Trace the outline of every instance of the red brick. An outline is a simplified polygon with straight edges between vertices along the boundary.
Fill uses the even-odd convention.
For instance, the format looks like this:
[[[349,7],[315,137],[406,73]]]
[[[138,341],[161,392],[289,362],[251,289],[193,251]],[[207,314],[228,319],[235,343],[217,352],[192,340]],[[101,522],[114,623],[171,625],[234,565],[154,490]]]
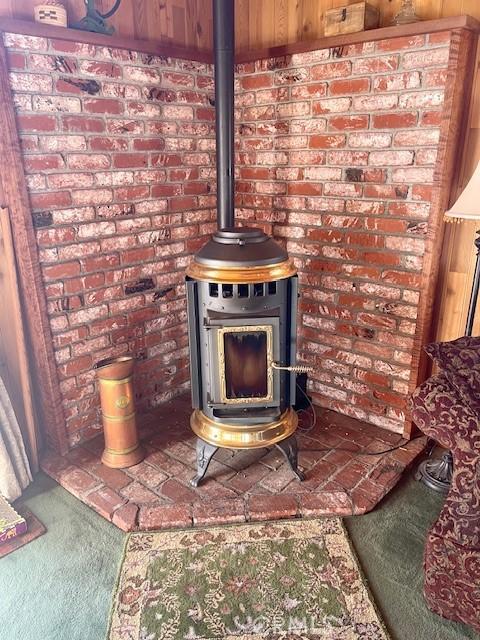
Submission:
[[[366,78],[359,78],[344,80],[334,80],[328,83],[330,95],[350,95],[354,93],[361,93],[369,91],[370,87],[370,80],[367,76]]]
[[[352,66],[350,61],[346,60],[335,62],[329,62],[311,67],[311,78],[314,80],[324,79],[329,80],[332,78],[338,78],[348,76],[350,75]]]
[[[291,518],[296,517],[298,510],[296,496],[287,494],[273,495],[257,495],[248,496],[248,517],[250,521],[275,520],[285,518]]]
[[[365,115],[353,115],[351,116],[338,116],[329,118],[328,123],[329,127],[339,131],[359,129],[364,129],[368,128],[369,116]]]
[[[131,502],[129,502],[122,506],[114,512],[112,522],[124,532],[130,532],[136,530],[137,526],[137,519],[139,507]]]
[[[121,69],[118,65],[113,64],[110,62],[105,62],[94,60],[86,60],[79,63],[79,71],[83,74],[97,76],[106,76],[112,78],[120,78],[122,74]]]
[[[17,116],[17,122],[20,130],[25,131],[32,131],[43,132],[54,131],[56,128],[56,120],[54,116],[40,115],[26,115],[25,114]]]
[[[86,501],[88,505],[92,507],[101,515],[108,520],[112,520],[114,511],[120,507],[124,502],[123,498],[108,487],[104,487],[88,494]]]
[[[188,527],[192,526],[192,521],[191,506],[187,504],[180,504],[178,505],[165,505],[149,507],[141,507],[138,520],[139,528],[143,531],[170,528]]]
[[[327,491],[301,495],[299,499],[299,509],[302,516],[307,517],[314,517],[332,515],[340,515],[345,516],[352,515],[353,511],[353,506],[352,501],[346,492],[337,490]]]
[[[421,47],[425,44],[425,35],[416,35],[414,36],[409,36],[392,38],[388,40],[382,40],[376,43],[377,50],[382,51],[396,51],[406,49]]]
[[[98,481],[90,475],[81,469],[75,468],[67,468],[66,471],[61,473],[59,481],[62,486],[77,497],[81,498],[99,485]]]
[[[372,125],[374,129],[405,129],[408,127],[414,127],[417,122],[417,113],[413,111],[409,112],[389,113],[381,114],[373,116]]]
[[[36,156],[34,155],[25,156],[23,160],[26,172],[41,171],[47,171],[50,169],[63,169],[65,164],[61,155],[53,154],[44,154]]]
[[[89,138],[89,144],[90,148],[95,151],[124,151],[128,149],[128,140],[120,138],[106,138],[99,137],[95,138]]]
[[[44,209],[54,207],[64,207],[72,204],[72,199],[69,191],[63,191],[61,192],[34,193],[30,195],[30,201],[33,209]]]
[[[25,55],[17,52],[7,51],[8,65],[9,69],[24,69],[26,66],[26,59]]]
[[[365,74],[364,75],[380,73],[396,70],[399,64],[399,59],[398,55],[390,55],[386,56],[380,56],[359,58],[353,62],[353,73],[356,74]]]
[[[102,99],[87,99],[83,100],[83,108],[85,112],[90,113],[115,114],[123,113],[123,104],[119,101],[111,99]]]
[[[244,76],[241,79],[241,84],[243,89],[248,90],[253,90],[263,88],[272,87],[272,74],[260,74],[262,75]]]
[[[326,134],[324,135],[314,135],[310,136],[309,145],[310,148],[335,148],[344,147],[346,143],[346,136],[342,135],[334,134],[330,135]]]
[[[99,118],[93,118],[82,116],[63,116],[62,119],[63,128],[68,131],[77,132],[99,133],[105,130],[105,121]]]
[[[193,505],[193,519],[194,525],[207,526],[224,524],[245,522],[246,518],[246,510],[243,498],[233,499],[215,500],[207,502],[198,502]]]
[[[164,139],[160,138],[136,138],[133,142],[133,146],[134,150],[141,151],[157,151],[165,149],[165,143]]]
[[[130,153],[118,154],[118,153],[113,155],[113,166],[116,168],[135,168],[144,167],[148,166],[148,157],[146,154],[138,153]]]

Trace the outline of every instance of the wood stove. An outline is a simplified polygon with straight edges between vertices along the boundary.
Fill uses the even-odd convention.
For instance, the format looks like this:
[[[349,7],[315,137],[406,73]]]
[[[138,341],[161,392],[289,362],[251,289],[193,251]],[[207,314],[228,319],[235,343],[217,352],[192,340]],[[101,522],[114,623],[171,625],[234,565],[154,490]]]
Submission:
[[[295,400],[296,372],[305,368],[296,366],[296,342],[297,278],[295,267],[282,247],[259,229],[234,226],[233,97],[233,73],[234,31],[233,0],[213,0],[214,21],[217,158],[217,204],[219,229],[212,238],[195,256],[187,271],[187,291],[193,412],[190,425],[197,436],[197,474],[192,482],[196,487],[204,476],[210,461],[218,447],[241,449],[276,446],[282,451],[298,479],[304,479],[297,465],[297,446],[295,436],[298,420],[292,405]]]

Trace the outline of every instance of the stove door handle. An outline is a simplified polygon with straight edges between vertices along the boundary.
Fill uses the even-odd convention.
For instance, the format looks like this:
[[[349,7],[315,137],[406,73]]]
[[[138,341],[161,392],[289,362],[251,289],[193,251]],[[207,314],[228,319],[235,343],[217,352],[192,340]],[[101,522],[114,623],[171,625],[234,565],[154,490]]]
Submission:
[[[313,372],[314,368],[304,365],[287,366],[281,365],[276,362],[271,362],[271,366],[273,369],[292,372],[297,373],[309,373]]]

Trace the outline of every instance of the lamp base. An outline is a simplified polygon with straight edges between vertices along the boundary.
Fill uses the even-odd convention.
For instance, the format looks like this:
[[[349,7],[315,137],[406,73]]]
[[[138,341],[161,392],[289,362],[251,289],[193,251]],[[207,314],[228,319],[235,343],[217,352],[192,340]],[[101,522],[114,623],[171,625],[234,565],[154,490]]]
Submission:
[[[451,485],[453,470],[453,457],[451,452],[447,451],[443,455],[441,459],[429,459],[422,462],[419,466],[415,475],[415,479],[421,482],[433,490],[446,494],[448,493]]]

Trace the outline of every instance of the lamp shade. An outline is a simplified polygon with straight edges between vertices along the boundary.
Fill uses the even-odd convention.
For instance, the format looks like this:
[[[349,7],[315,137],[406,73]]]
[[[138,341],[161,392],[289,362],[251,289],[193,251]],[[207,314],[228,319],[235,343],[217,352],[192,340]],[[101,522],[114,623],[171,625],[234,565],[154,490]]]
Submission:
[[[445,218],[450,220],[455,219],[476,220],[480,219],[480,162],[476,168],[474,173],[459,197],[450,209],[445,212]]]

